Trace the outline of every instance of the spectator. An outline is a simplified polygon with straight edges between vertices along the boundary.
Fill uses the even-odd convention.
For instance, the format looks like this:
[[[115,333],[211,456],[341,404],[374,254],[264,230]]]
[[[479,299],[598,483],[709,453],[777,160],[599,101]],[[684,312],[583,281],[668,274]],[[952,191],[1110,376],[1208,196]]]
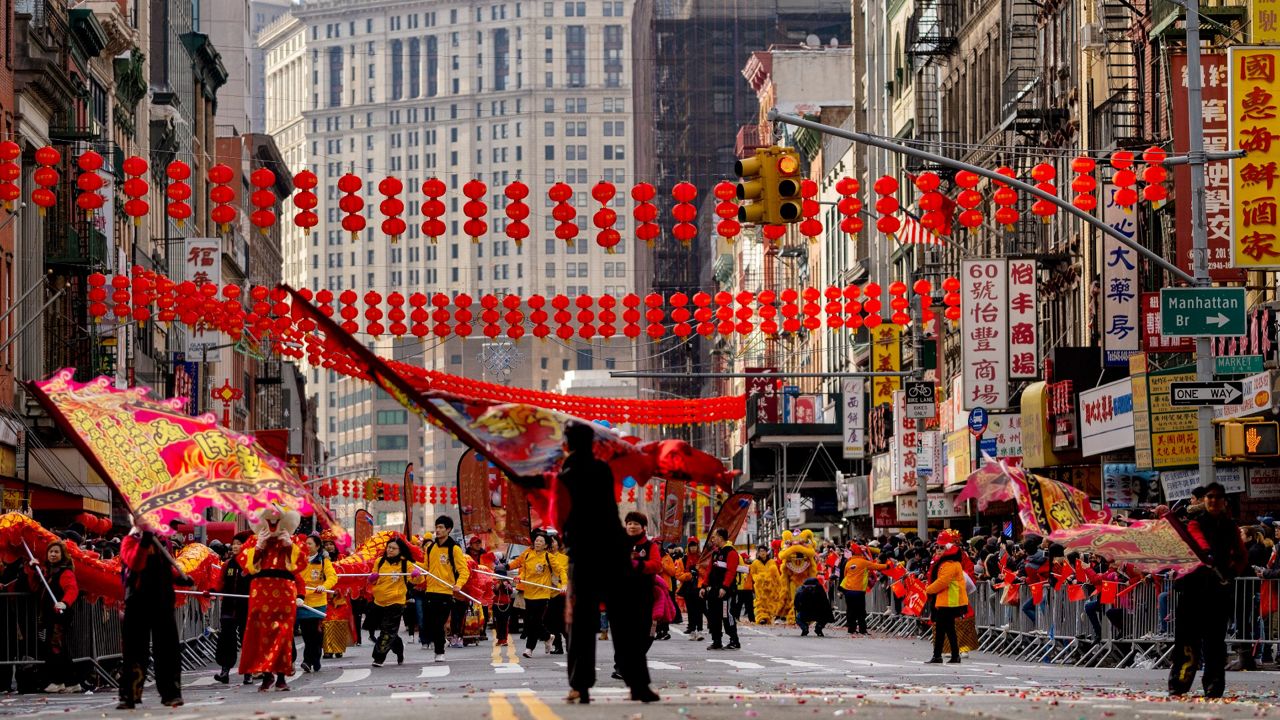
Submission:
[[[38,596],[37,621],[41,639],[40,650],[45,659],[46,693],[74,692],[79,683],[74,676],[70,646],[70,628],[73,606],[79,593],[72,561],[63,542],[55,541],[46,546],[44,562],[32,559],[28,569],[28,587]]]

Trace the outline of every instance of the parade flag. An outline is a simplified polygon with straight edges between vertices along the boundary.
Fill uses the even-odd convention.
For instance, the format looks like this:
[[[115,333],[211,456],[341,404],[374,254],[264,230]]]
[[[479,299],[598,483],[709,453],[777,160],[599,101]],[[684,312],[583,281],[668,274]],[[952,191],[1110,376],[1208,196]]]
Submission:
[[[1084,585],[1077,584],[1073,584],[1067,587],[1067,597],[1069,602],[1078,602],[1085,599],[1085,589]]]
[[[272,504],[285,505],[306,514],[315,512],[319,525],[333,529],[343,539],[347,533],[312,499],[309,491],[280,460],[264,450],[252,437],[220,427],[211,413],[194,418],[182,412],[186,399],[151,399],[147,388],[116,389],[109,378],[101,377],[85,384],[73,380],[74,370],[63,369],[47,380],[28,383],[34,394],[81,451],[89,464],[116,489],[132,512],[158,533],[171,534],[171,523],[204,524],[208,510],[245,515],[253,514]]]
[[[710,543],[710,538],[717,528],[725,528],[730,544],[740,534],[746,523],[754,496],[745,492],[739,492],[728,497],[722,504],[707,534],[708,540],[704,542],[703,549],[699,556],[698,563],[699,574],[704,576],[710,567],[713,552]]]
[[[1106,523],[1110,521],[1110,511],[1105,508],[1100,511],[1094,509],[1087,494],[1067,484],[1010,467],[1003,462],[987,457],[981,467],[966,479],[965,487],[955,500],[955,507],[962,508],[967,500],[973,499],[978,501],[979,510],[984,510],[991,502],[1015,500],[1025,532],[1043,536],[1087,523]]]
[[[494,548],[507,543],[528,545],[532,543],[529,506],[524,490],[508,479],[506,475],[473,450],[468,450],[460,459],[457,472],[458,492],[461,530],[464,536],[480,535],[486,548]]]
[[[679,543],[683,535],[685,497],[686,493],[686,483],[679,480],[666,480],[663,490],[663,499],[660,532],[660,539],[665,542],[672,542]]]
[[[886,577],[890,579],[890,589],[897,598],[902,599],[906,593],[906,588],[903,580],[906,576],[907,572],[904,566],[895,564],[894,566],[886,569],[882,572]]]
[[[920,579],[912,574],[904,577],[905,595],[902,606],[902,614],[917,617],[921,615],[927,603],[926,584]]]
[[[1050,534],[1048,539],[1064,546],[1068,552],[1093,553],[1107,558],[1117,567],[1129,564],[1142,571],[1152,573],[1171,570],[1178,574],[1189,572],[1201,564],[1201,559],[1186,539],[1185,530],[1178,521],[1171,516],[1156,520],[1137,521],[1126,527],[1101,524],[1082,524]]]

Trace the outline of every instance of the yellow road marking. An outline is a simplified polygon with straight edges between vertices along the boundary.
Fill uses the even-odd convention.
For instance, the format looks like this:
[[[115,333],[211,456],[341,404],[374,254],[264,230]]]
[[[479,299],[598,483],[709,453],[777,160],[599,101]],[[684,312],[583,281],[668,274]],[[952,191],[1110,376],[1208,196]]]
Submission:
[[[514,637],[508,642],[510,643],[507,647],[507,652],[508,662],[512,664],[519,665],[521,656]]]
[[[517,720],[517,716],[511,704],[503,694],[494,693],[489,695],[490,712],[492,720]]]
[[[533,693],[523,694],[518,695],[522,703],[532,716],[534,720],[561,720],[555,712]]]

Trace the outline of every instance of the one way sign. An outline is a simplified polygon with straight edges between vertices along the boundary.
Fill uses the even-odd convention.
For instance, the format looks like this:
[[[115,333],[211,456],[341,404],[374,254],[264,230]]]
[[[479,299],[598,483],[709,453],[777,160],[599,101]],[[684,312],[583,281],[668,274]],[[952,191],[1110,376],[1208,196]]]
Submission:
[[[1214,382],[1191,382],[1171,383],[1170,388],[1170,403],[1175,406],[1220,406],[1241,404],[1243,397],[1243,383],[1238,381],[1216,381]]]

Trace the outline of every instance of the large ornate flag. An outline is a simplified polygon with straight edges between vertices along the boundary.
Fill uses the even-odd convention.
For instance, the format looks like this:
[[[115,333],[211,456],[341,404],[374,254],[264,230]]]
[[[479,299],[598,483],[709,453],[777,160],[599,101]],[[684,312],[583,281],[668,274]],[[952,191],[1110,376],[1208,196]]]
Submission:
[[[1191,571],[1201,563],[1201,559],[1186,539],[1185,530],[1179,521],[1171,516],[1158,520],[1138,521],[1128,526],[1081,524],[1052,533],[1048,538],[1066,547],[1068,551],[1091,552],[1107,558],[1115,565],[1131,564],[1139,570],[1152,573],[1170,569],[1179,574]]]
[[[698,566],[700,574],[705,574],[709,569],[712,559],[712,549],[710,543],[711,534],[718,528],[725,528],[730,544],[737,538],[746,524],[754,496],[745,492],[739,492],[728,497],[721,505],[707,534],[707,539],[699,556]]]
[[[1094,509],[1087,494],[1080,490],[1064,483],[1009,467],[1002,462],[987,457],[984,464],[967,478],[965,487],[955,500],[956,507],[961,507],[968,499],[976,499],[980,510],[985,510],[990,503],[997,501],[1016,500],[1024,531],[1041,536],[1087,523],[1106,523],[1110,521],[1110,511],[1105,507],[1100,511]]]
[[[274,502],[306,512],[315,512],[322,524],[335,529],[339,535],[346,535],[321,506],[313,504],[308,490],[279,460],[262,449],[252,438],[218,426],[212,414],[194,417],[183,414],[184,399],[159,400],[150,398],[147,388],[116,389],[108,378],[100,377],[86,384],[73,381],[73,370],[64,369],[45,381],[30,383],[31,389],[100,475],[114,486],[130,509],[157,532],[169,534],[173,521],[202,525],[208,509],[249,515]]]
[[[473,450],[469,450],[460,458],[457,473],[461,527],[464,536],[481,535],[486,548],[493,548],[505,543],[531,545],[531,534],[529,506],[524,490],[508,479],[506,475]]]

